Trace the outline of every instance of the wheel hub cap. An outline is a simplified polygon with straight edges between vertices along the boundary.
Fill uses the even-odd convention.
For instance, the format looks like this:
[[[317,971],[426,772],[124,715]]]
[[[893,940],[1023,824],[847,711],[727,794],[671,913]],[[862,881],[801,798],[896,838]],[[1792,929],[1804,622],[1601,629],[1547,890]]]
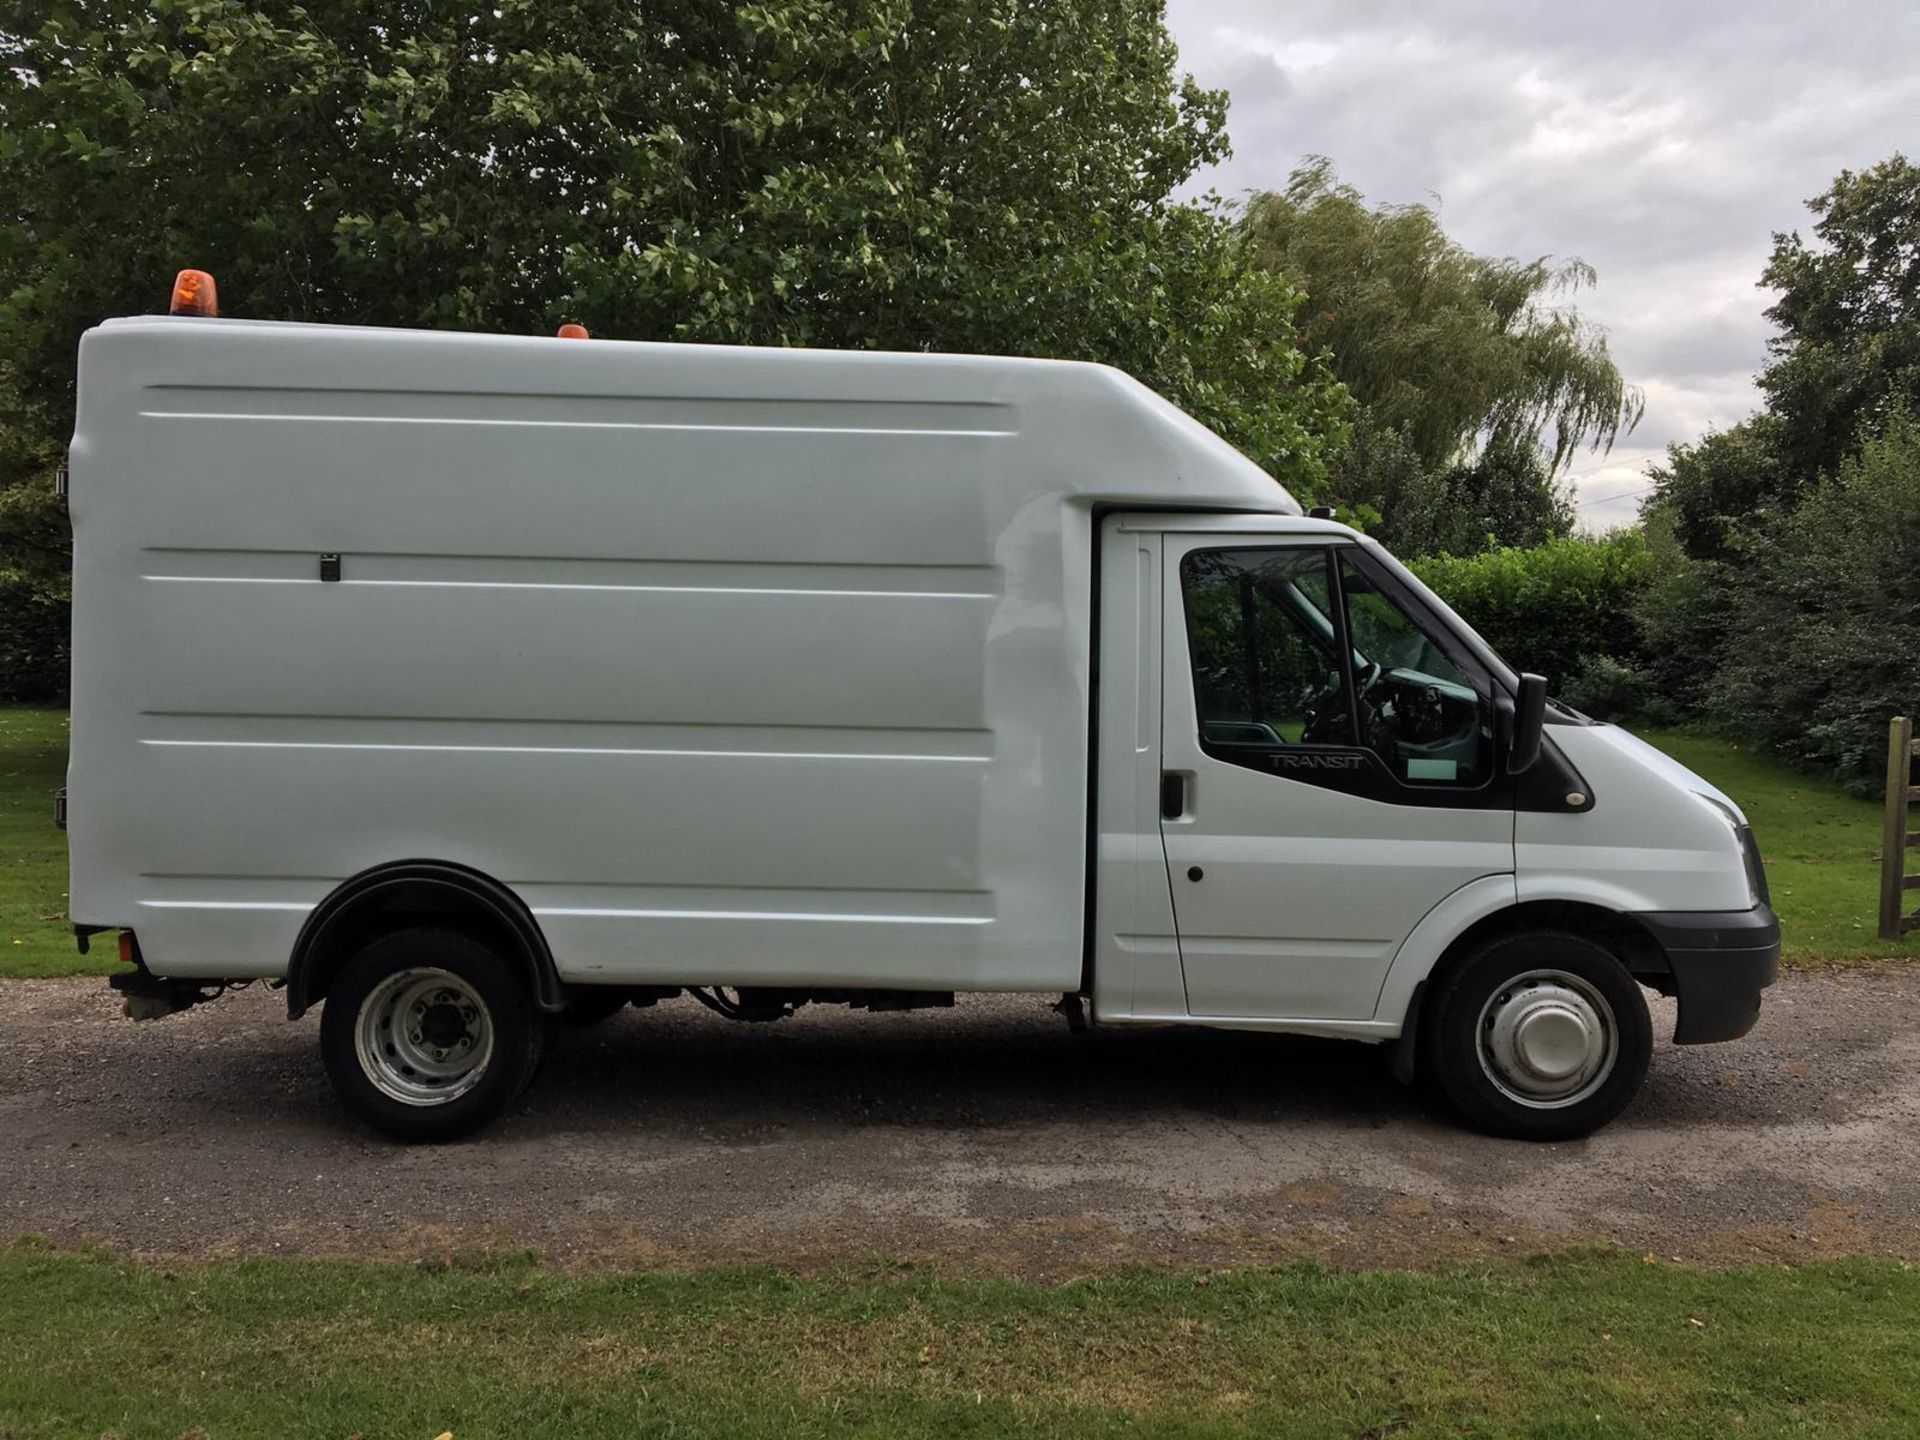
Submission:
[[[1541,1005],[1525,1013],[1513,1026],[1513,1047],[1518,1063],[1530,1073],[1550,1082],[1562,1081],[1579,1071],[1593,1049],[1595,1038],[1586,1020],[1577,1009],[1551,1005]]]
[[[463,1017],[453,1004],[437,1003],[427,1008],[421,1027],[428,1042],[437,1047],[451,1047],[466,1037],[468,1028]]]
[[[365,998],[355,1022],[355,1049],[362,1071],[383,1094],[404,1104],[426,1107],[446,1104],[471,1090],[484,1073],[491,1058],[493,1040],[491,1018],[484,1001],[466,981],[445,969],[408,969],[387,977]]]
[[[1481,1013],[1480,1056],[1484,1072],[1507,1096],[1529,1106],[1554,1109],[1576,1103],[1595,1092],[1611,1072],[1617,1051],[1617,1036],[1610,1005],[1587,981],[1565,972],[1539,971],[1522,975],[1498,989]]]

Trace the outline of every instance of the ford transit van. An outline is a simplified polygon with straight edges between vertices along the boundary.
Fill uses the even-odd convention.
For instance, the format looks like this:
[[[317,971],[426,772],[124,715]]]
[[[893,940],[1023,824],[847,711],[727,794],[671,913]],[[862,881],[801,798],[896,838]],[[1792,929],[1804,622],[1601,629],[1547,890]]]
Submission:
[[[70,907],[82,939],[117,931],[130,1010],[164,1014],[248,981],[282,986],[291,1017],[318,1008],[320,1052],[345,1105],[397,1137],[445,1139],[493,1118],[534,1075],[548,1027],[678,998],[745,1021],[776,1020],[811,1002],[888,1009],[950,1004],[959,992],[1048,992],[1095,1025],[1189,1025],[1332,1036],[1386,1046],[1403,1077],[1426,1076],[1470,1123],[1511,1136],[1574,1137],[1618,1114],[1646,1076],[1654,1038],[1643,986],[1677,997],[1677,1043],[1731,1041],[1752,1027],[1780,946],[1752,833],[1734,800],[1625,731],[1556,706],[1376,542],[1301,508],[1271,476],[1144,386],[1098,365],[955,355],[846,353],[403,331],[170,316],[108,321],[84,337],[68,493],[74,534]]]

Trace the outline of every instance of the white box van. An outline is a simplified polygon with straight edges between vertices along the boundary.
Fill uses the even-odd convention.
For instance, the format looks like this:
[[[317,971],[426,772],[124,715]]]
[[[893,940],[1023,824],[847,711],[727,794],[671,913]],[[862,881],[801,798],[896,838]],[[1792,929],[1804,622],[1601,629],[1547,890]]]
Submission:
[[[738,1019],[773,1020],[810,1001],[889,1009],[951,1003],[956,991],[1057,992],[1099,1024],[1205,1025],[1391,1042],[1400,1073],[1428,1072],[1469,1120],[1516,1136],[1569,1137],[1616,1115],[1644,1079],[1653,1038],[1641,983],[1678,996],[1679,1043],[1744,1035],[1777,966],[1779,936],[1748,827],[1732,800],[1628,734],[1552,705],[1375,542],[1300,508],[1266,473],[1143,386],[1099,365],[967,356],[809,352],[156,317],[109,321],[84,337],[69,496],[75,537],[70,902],[80,935],[119,929],[130,1009],[164,1013],[249,979],[284,985],[291,1016],[322,1004],[322,1055],[345,1104],[396,1136],[443,1139],[496,1115],[532,1076],[546,1024],[687,995]]]

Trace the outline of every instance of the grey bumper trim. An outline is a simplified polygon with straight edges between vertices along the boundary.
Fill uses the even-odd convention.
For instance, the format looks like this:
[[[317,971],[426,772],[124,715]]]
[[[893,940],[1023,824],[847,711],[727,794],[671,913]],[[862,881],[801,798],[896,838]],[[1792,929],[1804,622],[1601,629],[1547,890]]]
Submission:
[[[1758,1017],[1762,991],[1777,978],[1781,946],[1778,919],[1765,903],[1745,912],[1642,912],[1636,917],[1665,950],[1680,1008],[1673,1041],[1677,1044],[1713,1043],[1741,1038],[1751,1030]]]

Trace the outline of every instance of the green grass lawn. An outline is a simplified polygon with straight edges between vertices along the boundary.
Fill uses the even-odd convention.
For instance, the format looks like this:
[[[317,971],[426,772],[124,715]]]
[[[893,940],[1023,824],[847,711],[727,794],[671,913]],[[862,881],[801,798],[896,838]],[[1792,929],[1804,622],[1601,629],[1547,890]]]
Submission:
[[[1782,919],[1790,963],[1823,964],[1920,952],[1920,935],[1897,944],[1876,941],[1880,808],[1722,738],[1657,732],[1647,738],[1731,794],[1747,810],[1765,855],[1776,908]],[[65,840],[52,824],[53,795],[63,782],[67,725],[64,711],[0,706],[0,956],[0,977],[109,972],[113,967],[111,947],[99,945],[91,957],[78,956],[66,920]]]
[[[0,976],[31,976],[73,973],[105,973],[108,953],[97,947],[91,961],[78,956],[67,920],[67,873],[65,837],[54,825],[54,797],[64,782],[68,728],[65,710],[0,705]]]
[[[1433,1273],[1335,1272],[1309,1266],[1208,1275],[1157,1270],[1063,1284],[962,1280],[890,1271],[806,1279],[762,1270],[575,1276],[516,1262],[429,1270],[381,1263],[260,1261],[164,1268],[18,1245],[0,1252],[0,1436],[174,1440],[181,1436],[515,1437],[1003,1436],[1643,1436],[1908,1435],[1920,1432],[1920,1274],[1900,1262],[1868,1260],[1707,1273],[1610,1252]]]

